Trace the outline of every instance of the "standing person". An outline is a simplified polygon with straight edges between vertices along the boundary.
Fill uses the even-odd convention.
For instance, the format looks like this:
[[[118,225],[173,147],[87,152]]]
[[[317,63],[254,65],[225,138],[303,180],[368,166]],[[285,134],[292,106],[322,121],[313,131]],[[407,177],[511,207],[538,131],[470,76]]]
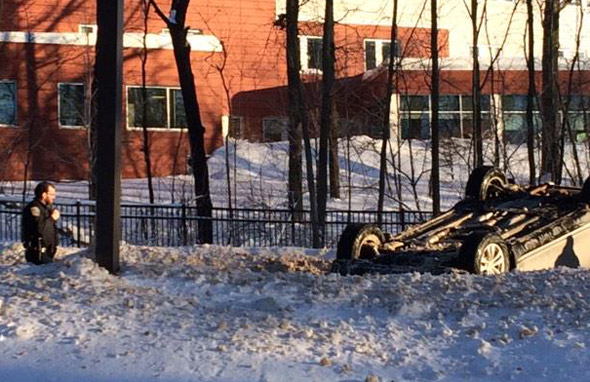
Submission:
[[[35,199],[28,204],[23,210],[22,229],[22,240],[26,250],[25,256],[27,261],[36,264],[44,264],[52,262],[57,249],[58,241],[58,234],[56,223],[60,216],[59,210],[53,208],[52,204],[56,198],[56,188],[52,183],[44,181],[38,184],[35,189]]]

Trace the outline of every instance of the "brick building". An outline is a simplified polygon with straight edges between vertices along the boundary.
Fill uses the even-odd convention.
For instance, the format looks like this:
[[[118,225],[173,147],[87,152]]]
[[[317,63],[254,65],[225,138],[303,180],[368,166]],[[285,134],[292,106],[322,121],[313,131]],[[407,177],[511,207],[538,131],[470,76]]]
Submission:
[[[96,35],[95,3],[81,0],[13,0],[0,7],[0,146],[0,180],[23,179],[88,179],[90,153],[88,127],[92,118],[90,108],[92,73]],[[280,21],[285,8],[284,0],[192,1],[187,16],[193,68],[209,152],[222,144],[226,135],[260,141],[285,139],[287,124],[285,34]],[[401,68],[392,107],[392,132],[406,138],[429,138],[429,37],[428,3],[400,0],[398,41],[390,43],[391,1],[362,2],[358,0],[342,0],[335,3],[337,65],[337,82],[335,93],[341,134],[375,134],[381,117],[386,75],[383,64],[392,48],[399,58]],[[125,5],[123,124],[123,177],[145,177],[142,134],[143,116],[142,75],[145,71],[147,92],[146,123],[149,130],[154,175],[180,174],[186,171],[188,144],[178,80],[170,39],[163,22],[150,10],[145,31],[143,4],[141,0],[126,0]],[[483,89],[484,122],[488,131],[499,131],[504,140],[517,142],[522,139],[527,78],[523,35],[525,18],[522,6],[510,0],[487,0],[490,4],[480,39]],[[471,133],[471,42],[470,21],[462,0],[441,0],[439,40],[441,63],[441,119],[444,136],[468,138]],[[577,135],[583,137],[587,126],[586,107],[590,110],[588,65],[586,48],[590,44],[586,21],[580,35],[575,25],[588,18],[587,4],[573,5],[564,9],[562,17],[561,91],[572,99],[570,111]],[[301,8],[300,35],[302,73],[310,113],[317,113],[319,82],[321,74],[322,3],[311,1]],[[536,40],[535,53],[540,59],[542,33],[539,21],[535,31]],[[576,50],[580,52],[578,64],[570,75],[569,65]],[[157,1],[162,10],[170,9],[170,1]],[[572,44],[579,34],[581,49]],[[145,37],[147,60],[142,64]]]

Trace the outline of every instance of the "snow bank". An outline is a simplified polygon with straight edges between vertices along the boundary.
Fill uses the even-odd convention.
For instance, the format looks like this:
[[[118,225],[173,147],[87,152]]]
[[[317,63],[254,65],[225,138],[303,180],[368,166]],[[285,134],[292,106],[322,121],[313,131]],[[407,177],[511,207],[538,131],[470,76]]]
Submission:
[[[530,381],[548,380],[571,381],[589,380],[590,342],[590,276],[588,271],[563,269],[533,273],[513,273],[496,278],[459,274],[436,276],[426,274],[343,276],[325,273],[333,254],[301,249],[246,249],[210,246],[173,249],[123,245],[121,253],[122,273],[112,277],[92,261],[93,251],[60,250],[58,263],[38,267],[23,263],[23,249],[19,243],[0,246],[0,338],[2,381],[269,381],[492,381],[507,380]]]

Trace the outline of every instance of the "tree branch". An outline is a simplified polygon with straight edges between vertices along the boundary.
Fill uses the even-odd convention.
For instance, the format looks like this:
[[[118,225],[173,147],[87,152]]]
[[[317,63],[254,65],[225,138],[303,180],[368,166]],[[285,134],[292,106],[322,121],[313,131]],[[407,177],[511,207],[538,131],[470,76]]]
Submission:
[[[157,3],[153,0],[149,0],[149,4],[153,5],[155,11],[158,16],[168,25],[170,24],[169,18],[166,15],[160,8]]]

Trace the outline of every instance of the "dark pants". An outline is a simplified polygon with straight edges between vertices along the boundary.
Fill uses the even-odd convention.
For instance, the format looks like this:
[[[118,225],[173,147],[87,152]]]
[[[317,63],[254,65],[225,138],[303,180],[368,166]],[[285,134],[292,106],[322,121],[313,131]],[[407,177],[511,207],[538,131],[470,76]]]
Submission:
[[[53,262],[53,256],[55,251],[51,251],[47,249],[42,253],[40,253],[39,249],[35,248],[28,248],[25,253],[25,257],[27,261],[37,265],[50,263]]]

